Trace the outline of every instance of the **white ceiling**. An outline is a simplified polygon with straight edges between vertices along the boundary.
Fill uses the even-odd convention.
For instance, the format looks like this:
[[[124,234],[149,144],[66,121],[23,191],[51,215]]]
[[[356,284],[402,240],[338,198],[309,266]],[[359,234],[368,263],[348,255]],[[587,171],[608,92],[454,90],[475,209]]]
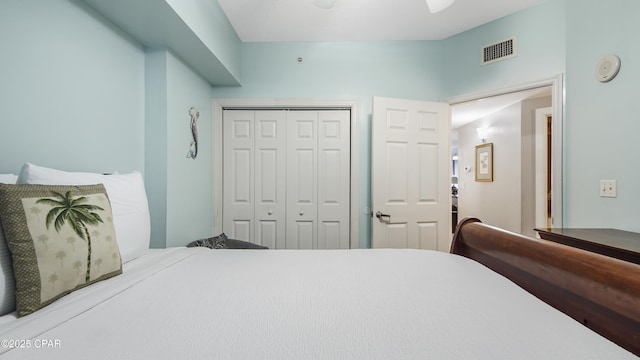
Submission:
[[[314,5],[314,0],[217,0],[227,16],[242,42],[286,41],[367,41],[390,40],[438,40],[443,39],[547,0],[456,0],[452,6],[438,13],[430,14],[425,0],[337,0],[332,9],[322,9]]]
[[[456,129],[478,119],[484,118],[492,114],[502,110],[512,105],[527,99],[531,99],[546,96],[551,96],[551,87],[543,87],[500,95],[462,103],[456,104],[452,107],[452,129]]]

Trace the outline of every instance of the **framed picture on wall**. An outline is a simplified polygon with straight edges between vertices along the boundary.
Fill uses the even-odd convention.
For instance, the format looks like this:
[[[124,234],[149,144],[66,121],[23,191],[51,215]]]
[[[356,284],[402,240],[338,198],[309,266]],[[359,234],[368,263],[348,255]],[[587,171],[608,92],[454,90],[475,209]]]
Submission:
[[[475,147],[475,181],[480,182],[493,182],[493,143],[486,143]]]

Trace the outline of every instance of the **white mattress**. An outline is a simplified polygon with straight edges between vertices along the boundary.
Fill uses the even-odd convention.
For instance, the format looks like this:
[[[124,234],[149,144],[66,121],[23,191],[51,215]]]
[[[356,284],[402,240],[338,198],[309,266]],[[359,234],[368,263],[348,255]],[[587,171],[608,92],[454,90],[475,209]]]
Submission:
[[[501,276],[466,258],[439,252],[407,250],[267,251],[245,250],[211,250],[200,248],[179,248],[152,252],[125,265],[124,274],[76,292],[33,314],[20,319],[10,316],[0,318],[0,339],[29,340],[30,349],[2,349],[1,359],[45,358],[50,359],[564,359],[631,359],[635,356],[542,302]]]

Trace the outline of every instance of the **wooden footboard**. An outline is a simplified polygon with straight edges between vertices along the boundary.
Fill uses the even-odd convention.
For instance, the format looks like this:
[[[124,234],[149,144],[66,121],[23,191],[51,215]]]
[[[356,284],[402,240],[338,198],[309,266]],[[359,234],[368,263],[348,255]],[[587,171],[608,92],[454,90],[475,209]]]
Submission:
[[[640,357],[640,265],[635,264],[544,240],[535,239],[484,224],[474,218],[466,218],[457,225],[450,253],[458,254],[475,260],[508,278],[526,290],[547,303],[577,320],[589,328],[632,352]]]

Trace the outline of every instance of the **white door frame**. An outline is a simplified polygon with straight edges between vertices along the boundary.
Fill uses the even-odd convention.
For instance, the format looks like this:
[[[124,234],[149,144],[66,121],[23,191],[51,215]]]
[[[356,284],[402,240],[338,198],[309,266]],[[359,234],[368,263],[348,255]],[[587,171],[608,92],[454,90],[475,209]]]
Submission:
[[[351,138],[350,145],[350,249],[360,248],[359,230],[360,214],[359,210],[360,200],[360,118],[358,101],[349,99],[290,99],[268,98],[226,98],[212,100],[212,118],[213,181],[213,199],[214,209],[213,230],[214,234],[222,233],[223,215],[222,211],[223,187],[223,139],[222,126],[223,110],[228,109],[330,109],[349,109],[351,114],[350,125]]]
[[[547,126],[547,120],[548,116],[552,116],[552,111],[553,107],[540,108],[535,110],[535,163],[536,173],[535,190],[535,224],[536,228],[547,228],[547,223],[548,205],[547,198],[549,195],[547,188],[547,137],[548,133]],[[552,156],[554,151],[552,148]],[[552,211],[552,217],[554,216]],[[553,119],[552,124],[553,127]]]
[[[552,77],[517,85],[491,90],[482,91],[474,93],[451,97],[443,100],[453,106],[460,103],[521,91],[544,87],[552,87],[552,116],[553,120],[552,127],[552,148],[554,149],[552,155],[552,217],[552,223],[554,227],[563,227],[563,161],[564,157],[563,138],[564,110],[565,99],[564,97],[565,91],[564,76],[561,74]]]

